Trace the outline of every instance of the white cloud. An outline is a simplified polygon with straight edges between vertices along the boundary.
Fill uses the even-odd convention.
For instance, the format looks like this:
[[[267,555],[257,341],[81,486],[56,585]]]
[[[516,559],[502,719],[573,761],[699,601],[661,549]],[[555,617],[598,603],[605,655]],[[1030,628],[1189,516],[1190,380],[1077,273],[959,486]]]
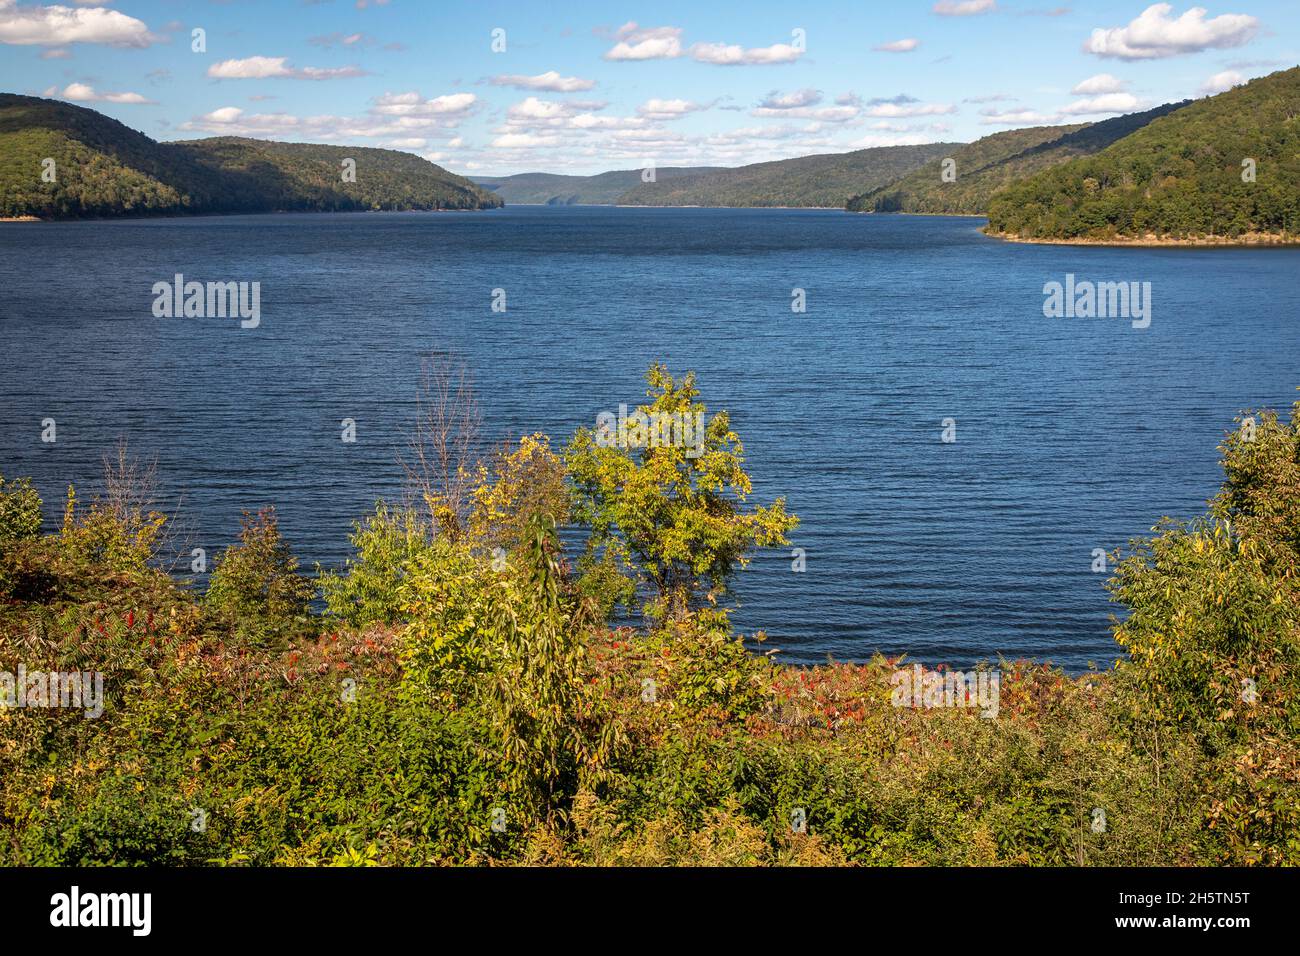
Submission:
[[[213,64],[207,69],[207,76],[219,79],[247,79],[286,78],[312,80],[320,80],[355,77],[366,75],[365,71],[355,66],[332,68],[305,67],[295,68],[288,65],[286,57],[253,56],[248,58],[223,60]]]
[[[572,115],[576,111],[571,104],[552,101],[542,100],[536,97],[527,97],[526,99],[511,106],[508,111],[508,120],[512,122],[522,122],[560,120]]]
[[[1080,122],[1079,117],[1108,116],[1125,114],[1145,108],[1148,104],[1132,94],[1125,92],[1110,92],[1088,97],[1082,97],[1050,113],[1044,113],[1025,107],[1010,109],[987,108],[980,111],[982,125],[1014,126],[1043,125]],[[1124,85],[1118,81],[1106,82],[1115,78],[1104,75],[1088,79],[1074,88],[1076,94],[1086,89],[1105,89]]]
[[[751,111],[751,115],[755,117],[778,117],[798,119],[807,119],[825,122],[842,123],[855,119],[858,115],[858,108],[851,106],[836,106],[832,107],[790,107],[779,109],[759,107]]]
[[[820,91],[808,87],[785,94],[774,91],[770,92],[759,104],[759,108],[771,110],[785,110],[816,105],[823,99]]]
[[[381,116],[427,118],[463,114],[472,109],[477,103],[477,97],[470,93],[459,93],[445,95],[425,100],[416,90],[396,94],[386,93],[376,98],[371,111]]]
[[[681,28],[671,26],[648,28],[641,28],[635,22],[631,21],[619,28],[615,35],[618,43],[603,55],[605,60],[639,60],[678,57],[681,53]]]
[[[795,138],[804,135],[808,132],[808,127],[788,124],[777,126],[742,127],[707,137],[707,142],[720,145],[729,144],[755,139],[774,140],[781,140]]]
[[[555,146],[560,144],[560,137],[553,135],[543,135],[527,133],[506,133],[495,138],[491,144],[494,148],[507,149],[516,149],[531,148],[541,146]]]
[[[492,85],[553,92],[570,92],[590,90],[596,86],[596,81],[577,77],[565,77],[556,71],[550,71],[534,76],[530,76],[514,74],[493,76],[489,81]]]
[[[643,127],[647,122],[646,118],[638,117],[626,117],[598,116],[591,113],[580,113],[566,120],[562,125],[568,128],[581,131],[634,129]]]
[[[1201,94],[1213,95],[1227,91],[1246,82],[1242,74],[1234,70],[1227,70],[1215,74],[1207,79],[1200,89]]]
[[[142,21],[113,10],[96,7],[77,9],[60,5],[18,6],[16,0],[0,0],[0,44],[59,46],[71,43],[84,43],[143,48],[162,41],[162,37],[152,34]]]
[[[665,130],[661,128],[619,130],[612,134],[612,139],[617,142],[654,143],[669,143],[685,141],[685,137],[681,134]]]
[[[660,120],[667,120],[679,118],[692,112],[704,110],[709,107],[688,100],[678,99],[664,99],[652,98],[637,108],[638,114],[649,119]]]
[[[897,53],[914,51],[920,46],[920,41],[914,38],[905,38],[880,44],[874,47],[874,50],[882,52],[893,52]]]
[[[1140,16],[1124,27],[1094,30],[1084,45],[1084,51],[1103,57],[1134,60],[1164,58],[1207,50],[1242,46],[1254,38],[1259,29],[1259,22],[1255,17],[1242,14],[1226,14],[1207,20],[1205,8],[1193,7],[1176,19],[1170,17],[1173,7],[1168,3],[1157,3],[1147,8]]]
[[[850,149],[860,149],[899,146],[919,145],[936,141],[931,133],[922,132],[885,132],[868,134],[847,144]]]
[[[643,28],[634,21],[630,21],[614,32],[615,45],[603,55],[606,60],[641,60],[675,58],[683,55],[682,28],[670,26]],[[767,47],[747,48],[737,44],[715,43],[694,43],[687,52],[695,61],[725,66],[773,64],[793,62],[803,55],[804,49],[791,44],[779,43]]]
[[[1108,73],[1101,73],[1079,82],[1071,91],[1074,95],[1096,95],[1123,92],[1128,84],[1118,78]]]
[[[1077,101],[1062,108],[1059,113],[1066,116],[1083,115],[1117,115],[1134,111],[1140,107],[1141,103],[1136,97],[1128,93],[1111,93]]]
[[[209,66],[207,73],[208,77],[249,79],[290,76],[292,72],[286,65],[287,57],[254,56],[246,58],[220,61]]]
[[[945,16],[967,16],[987,13],[996,10],[996,0],[939,0],[933,7],[933,13]]]
[[[132,92],[97,92],[92,86],[82,83],[70,83],[61,92],[54,86],[44,92],[45,97],[56,97],[75,102],[101,102],[123,104],[150,104],[155,102],[138,93]]]
[[[1042,114],[1029,109],[1020,109],[1004,111],[992,109],[981,110],[981,125],[1004,125],[1011,126],[1044,125],[1054,123],[1059,117]]]
[[[223,107],[205,114],[202,118],[211,122],[218,123],[234,122],[240,118],[244,112],[241,108],[235,107]]]
[[[521,134],[537,130],[552,135],[562,130],[586,132],[643,128],[651,119],[676,118],[681,115],[678,105],[687,101],[650,100],[647,105],[656,108],[656,115],[631,117],[599,116],[593,111],[603,109],[607,104],[597,101],[551,101],[530,96],[508,108],[505,124],[495,132],[505,135]],[[693,109],[705,108],[689,103]]]
[[[884,102],[871,106],[868,110],[868,115],[875,117],[898,118],[950,114],[957,112],[955,105],[936,104]]]
[[[804,50],[789,44],[782,43],[760,48],[745,48],[739,45],[720,43],[696,43],[690,49],[691,55],[696,61],[726,66],[770,64],[794,62],[803,54]]]
[[[357,138],[378,138],[402,140],[446,135],[472,113],[478,102],[474,94],[460,93],[426,99],[416,91],[402,93],[386,93],[374,99],[367,116],[349,117],[326,114],[301,117],[286,113],[247,114],[240,107],[226,106],[194,118],[180,125],[180,129],[235,135],[301,138],[319,142],[353,141]]]

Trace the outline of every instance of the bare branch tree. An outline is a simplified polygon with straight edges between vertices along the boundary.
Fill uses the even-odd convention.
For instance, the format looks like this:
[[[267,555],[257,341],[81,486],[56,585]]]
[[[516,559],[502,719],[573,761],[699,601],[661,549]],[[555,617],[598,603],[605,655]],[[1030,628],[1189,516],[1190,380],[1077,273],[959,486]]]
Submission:
[[[102,455],[104,494],[97,504],[116,519],[123,528],[133,531],[153,515],[165,515],[157,541],[155,555],[163,560],[168,570],[174,570],[189,544],[189,535],[179,519],[180,501],[170,513],[161,505],[157,473],[157,457],[142,459],[132,455],[127,440],[121,437],[114,451]]]
[[[424,505],[428,510],[434,532],[457,537],[464,529],[471,507],[477,467],[480,460],[478,444],[482,418],[470,374],[463,363],[453,363],[436,355],[423,359],[417,403],[415,427],[402,463],[406,473],[408,505]]]

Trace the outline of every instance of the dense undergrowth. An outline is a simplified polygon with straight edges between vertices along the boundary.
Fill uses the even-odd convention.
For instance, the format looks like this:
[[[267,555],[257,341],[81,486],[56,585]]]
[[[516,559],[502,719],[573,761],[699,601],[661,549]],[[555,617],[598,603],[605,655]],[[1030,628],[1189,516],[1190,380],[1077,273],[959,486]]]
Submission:
[[[299,571],[270,510],[247,516],[242,536],[201,580],[181,581],[158,567],[168,527],[124,469],[111,470],[107,492],[87,504],[70,491],[60,530],[42,535],[42,504],[25,481],[0,482],[0,671],[103,671],[106,702],[98,719],[74,709],[0,708],[0,864],[324,865],[529,864],[1099,865],[1282,864],[1300,862],[1300,691],[1297,569],[1300,561],[1300,403],[1288,425],[1267,412],[1224,442],[1225,485],[1206,516],[1164,525],[1119,559],[1111,590],[1128,612],[1114,633],[1127,654],[1113,670],[1076,677],[1030,662],[1001,662],[997,717],[968,708],[895,706],[892,682],[900,661],[784,667],[729,626],[725,582],[753,547],[783,544],[795,521],[780,503],[749,509],[742,448],[724,413],[709,418],[702,456],[674,447],[624,448],[584,429],[558,454],[541,435],[425,486],[416,506],[381,506],[355,529],[353,562],[312,582]],[[689,412],[699,405],[693,382],[652,369],[649,412]],[[566,556],[554,529],[576,521],[591,530],[587,552]],[[644,600],[648,626],[611,627],[615,607]],[[317,587],[329,612],[308,610]]]

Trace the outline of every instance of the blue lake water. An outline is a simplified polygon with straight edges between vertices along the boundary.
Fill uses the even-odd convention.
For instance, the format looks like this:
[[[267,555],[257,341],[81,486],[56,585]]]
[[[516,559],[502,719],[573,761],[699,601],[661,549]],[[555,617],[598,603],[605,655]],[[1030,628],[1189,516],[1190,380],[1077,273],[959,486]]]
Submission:
[[[793,574],[788,548],[761,553],[738,581],[736,624],[749,632],[763,627],[785,660],[866,659],[875,650],[961,666],[998,655],[1042,657],[1075,669],[1115,658],[1103,575],[1091,573],[1092,553],[1146,532],[1160,516],[1198,514],[1219,483],[1216,446],[1241,408],[1287,408],[1300,394],[1300,249],[1113,249],[1010,245],[981,236],[977,219],[857,216],[835,211],[514,207],[473,214],[308,214],[0,226],[0,473],[33,476],[54,524],[67,483],[93,489],[103,455],[125,436],[136,453],[157,458],[160,481],[211,556],[235,537],[241,510],[275,504],[288,540],[305,565],[341,562],[351,521],[401,490],[398,454],[411,426],[422,355],[458,355],[476,376],[488,439],[540,430],[561,441],[602,412],[642,398],[644,369],[656,359],[697,373],[705,402],[728,410],[745,444],[758,502],[782,493],[802,521],[793,542],[806,551],[807,571]],[[236,319],[154,318],[152,285],[178,274],[201,281],[260,281],[261,325],[243,330]],[[1152,283],[1152,325],[1135,330],[1126,319],[1045,319],[1042,286],[1065,278]],[[340,441],[341,419],[357,421],[357,443]],[[807,312],[791,312],[791,289],[806,290]],[[492,289],[506,289],[507,312],[491,312]],[[44,418],[57,421],[57,442],[40,441]],[[956,442],[940,441],[945,418],[956,420]]]

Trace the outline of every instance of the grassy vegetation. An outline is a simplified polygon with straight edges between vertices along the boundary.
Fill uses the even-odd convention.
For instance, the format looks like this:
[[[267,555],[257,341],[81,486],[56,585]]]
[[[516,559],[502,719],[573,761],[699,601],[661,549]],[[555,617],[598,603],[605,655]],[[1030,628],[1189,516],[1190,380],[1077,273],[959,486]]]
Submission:
[[[231,137],[161,144],[93,110],[35,97],[0,94],[0,216],[52,218],[222,212],[473,209],[501,206],[501,200],[464,179],[411,154],[392,150],[282,143]],[[342,162],[346,157],[356,161],[355,182],[344,182]],[[53,159],[52,182],[41,178]]]
[[[999,193],[989,203],[989,231],[1023,238],[1048,240],[1224,237],[1234,239],[1255,236],[1295,237],[1300,231],[1300,67],[1267,76],[1219,95],[1203,99],[1156,120],[1099,153],[1032,176]],[[1254,163],[1254,179],[1245,176],[1247,160]]]
[[[355,527],[355,559],[319,582],[329,611],[308,613],[308,586],[268,510],[248,517],[240,541],[217,561],[206,587],[188,587],[157,568],[168,522],[151,507],[147,478],[120,459],[109,468],[106,492],[88,504],[70,490],[60,531],[41,535],[42,504],[26,481],[0,482],[0,670],[103,670],[109,700],[98,720],[70,710],[0,710],[0,864],[320,865],[537,863],[546,864],[1182,865],[1300,864],[1300,402],[1289,424],[1266,412],[1222,445],[1226,482],[1205,516],[1163,524],[1118,560],[1112,591],[1129,613],[1114,633],[1127,654],[1114,670],[1075,677],[1030,662],[1002,662],[998,716],[959,707],[895,707],[890,682],[901,661],[783,667],[729,626],[726,581],[754,548],[781,544],[795,520],[779,503],[751,506],[742,447],[724,412],[707,417],[707,454],[695,459],[672,447],[623,448],[585,430],[558,452],[540,435],[477,462],[416,455],[411,469],[421,493],[414,508],[382,506]],[[693,380],[651,369],[646,413],[699,408]],[[462,447],[464,416],[434,408],[435,450]],[[569,520],[593,529],[593,545],[575,560],[564,552],[554,528]],[[610,627],[609,610],[642,599],[653,613],[643,630]]]
[[[1103,149],[1152,121],[1184,105],[1175,104],[1090,124],[1027,128],[993,134],[944,155],[955,162],[955,181],[943,181],[941,161],[934,160],[900,180],[852,198],[846,207],[852,212],[897,212],[918,214],[981,215],[987,212],[991,198],[998,190],[1018,182],[1035,173]]]

